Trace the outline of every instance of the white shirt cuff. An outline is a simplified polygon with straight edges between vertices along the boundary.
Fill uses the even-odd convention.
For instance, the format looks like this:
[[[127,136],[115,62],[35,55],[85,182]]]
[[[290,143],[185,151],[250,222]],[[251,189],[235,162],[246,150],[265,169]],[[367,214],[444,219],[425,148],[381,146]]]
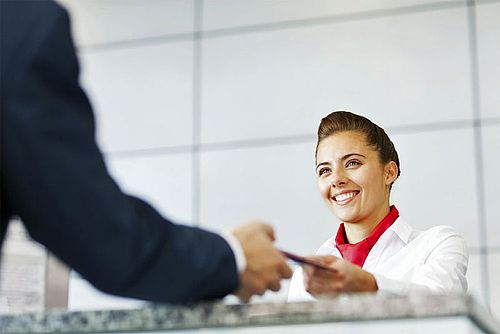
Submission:
[[[221,235],[226,241],[229,245],[232,250],[235,257],[235,260],[237,265],[238,273],[242,273],[246,268],[246,258],[244,254],[244,252],[240,243],[238,240],[232,233],[225,231],[221,233]]]

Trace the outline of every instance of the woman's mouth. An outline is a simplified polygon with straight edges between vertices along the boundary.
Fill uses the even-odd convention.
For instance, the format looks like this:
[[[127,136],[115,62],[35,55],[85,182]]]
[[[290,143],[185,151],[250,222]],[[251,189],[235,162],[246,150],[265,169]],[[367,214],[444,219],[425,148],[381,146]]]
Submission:
[[[358,193],[359,195],[359,191],[349,191],[347,192],[343,192],[339,194],[333,196],[333,200],[339,205],[345,205],[349,203]]]

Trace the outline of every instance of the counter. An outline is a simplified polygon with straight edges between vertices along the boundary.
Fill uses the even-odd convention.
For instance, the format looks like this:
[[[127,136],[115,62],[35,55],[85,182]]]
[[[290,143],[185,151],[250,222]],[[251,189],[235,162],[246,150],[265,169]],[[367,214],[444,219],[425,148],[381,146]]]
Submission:
[[[0,333],[101,333],[116,332],[121,333],[132,332],[139,333],[152,332],[179,333],[254,333],[258,330],[259,334],[268,333],[332,333],[332,329],[337,333],[359,333],[368,330],[372,333],[380,332],[389,333],[429,333],[430,328],[432,333],[500,333],[500,327],[496,320],[470,295],[411,295],[406,297],[377,294],[347,295],[315,302],[230,305],[215,302],[186,305],[170,305],[150,304],[140,309],[75,312],[55,311],[41,313],[0,315]]]

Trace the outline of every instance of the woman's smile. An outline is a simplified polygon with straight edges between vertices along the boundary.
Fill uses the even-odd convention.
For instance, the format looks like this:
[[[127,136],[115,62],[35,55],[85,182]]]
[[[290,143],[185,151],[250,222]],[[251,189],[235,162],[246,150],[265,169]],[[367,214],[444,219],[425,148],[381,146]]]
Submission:
[[[339,193],[333,195],[332,199],[337,203],[337,205],[343,206],[349,204],[359,193],[359,191],[353,191],[347,190],[349,191],[343,191]]]

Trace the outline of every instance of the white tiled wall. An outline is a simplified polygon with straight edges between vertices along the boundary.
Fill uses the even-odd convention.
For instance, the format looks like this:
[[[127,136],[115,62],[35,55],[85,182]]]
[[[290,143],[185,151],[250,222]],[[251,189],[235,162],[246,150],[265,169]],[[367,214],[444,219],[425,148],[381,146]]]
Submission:
[[[498,168],[500,161],[500,121],[498,125],[484,126],[482,129],[482,133],[484,164],[484,184],[485,192],[484,196],[485,204],[485,213],[487,226],[487,245],[493,247],[500,247],[500,198],[499,194],[500,184],[499,168]]]
[[[208,30],[212,30],[262,24],[266,24],[287,21],[323,18],[328,16],[339,15],[339,14],[370,13],[387,9],[401,9],[417,5],[434,3],[436,0],[410,0],[400,1],[396,0],[370,1],[316,0],[276,0],[272,1],[266,0],[203,0],[203,27]],[[460,0],[449,0],[446,2],[460,4],[464,2]]]
[[[313,133],[320,118],[333,109],[349,109],[373,118],[385,126],[408,125],[423,123],[471,119],[469,55],[466,42],[467,32],[466,8],[462,8],[348,22],[334,22],[330,24],[215,37],[203,40],[202,138],[204,142],[212,142]],[[461,79],[457,81],[457,72]]]
[[[119,151],[191,144],[192,136],[192,40],[172,43],[119,48],[110,50],[86,51],[81,52],[82,81],[88,92],[96,111],[98,138],[104,151]]]
[[[395,186],[393,199],[409,222],[420,229],[436,224],[451,224],[462,233],[473,250],[469,268],[469,290],[500,316],[500,287],[494,280],[499,276],[500,218],[496,195],[500,182],[496,166],[500,163],[499,57],[500,1],[481,1],[468,7],[461,1],[408,0],[404,1],[362,1],[292,0],[288,1],[200,0],[96,1],[61,0],[70,6],[74,20],[74,30],[83,66],[83,81],[95,106],[99,141],[108,156],[109,168],[125,190],[146,197],[164,214],[178,221],[199,221],[207,228],[229,228],[247,219],[260,218],[275,224],[279,246],[303,254],[312,253],[336,228],[335,218],[324,207],[317,192],[313,169],[314,135],[319,119],[334,109],[348,109],[367,116],[387,129],[397,146],[402,162],[402,176]],[[89,299],[105,305],[104,297],[79,281],[70,292],[73,309],[84,308]],[[482,139],[481,151],[476,151],[473,120],[476,115],[488,119],[478,129]],[[478,74],[471,71],[472,45],[477,42]],[[201,36],[190,35],[196,25],[206,30]],[[286,291],[263,300],[283,300]],[[484,222],[480,222],[481,208],[486,208]],[[475,97],[480,103],[480,110],[473,109]],[[477,183],[478,177],[484,177],[484,189]],[[199,151],[190,149],[192,144],[200,144]],[[489,265],[485,267],[482,256],[488,256]],[[193,143],[193,138],[200,138],[201,143]],[[481,194],[486,203],[477,201]]]
[[[483,117],[500,117],[500,62],[497,60],[500,59],[500,49],[498,46],[498,36],[500,36],[500,22],[499,18],[500,8],[500,3],[487,3],[477,6],[477,39],[478,49],[479,71],[480,77],[479,79],[482,111]]]
[[[73,0],[57,0],[70,10],[72,14],[72,30],[80,46],[89,46],[102,45],[130,40],[137,40],[154,37],[192,32],[194,25],[193,0],[102,0],[87,0],[83,1]]]
[[[177,154],[169,154],[148,156],[128,157],[109,157],[108,164],[111,175],[113,175],[123,191],[132,195],[142,198],[152,205],[162,214],[177,222],[181,222],[185,224],[191,224],[193,219],[192,212],[192,158],[190,153],[179,153]]]
[[[488,258],[489,262],[489,271],[490,293],[490,304],[492,313],[496,316],[497,319],[500,319],[500,284],[498,284],[498,278],[500,274],[500,252],[497,250],[496,252],[489,254]]]
[[[403,134],[399,133],[391,136],[398,151],[401,164],[401,175],[394,185],[392,200],[399,208],[402,216],[406,218],[410,224],[418,228],[426,229],[436,225],[450,225],[457,229],[466,239],[468,246],[479,247],[480,243],[478,231],[478,214],[475,166],[472,158],[474,153],[473,138],[473,133],[471,128],[451,129],[427,131]]]
[[[488,305],[489,300],[485,300],[483,285],[483,271],[481,259],[483,255],[476,253],[471,253],[469,256],[469,260],[467,273],[466,277],[468,282],[468,293],[472,294],[474,297],[484,305]]]

